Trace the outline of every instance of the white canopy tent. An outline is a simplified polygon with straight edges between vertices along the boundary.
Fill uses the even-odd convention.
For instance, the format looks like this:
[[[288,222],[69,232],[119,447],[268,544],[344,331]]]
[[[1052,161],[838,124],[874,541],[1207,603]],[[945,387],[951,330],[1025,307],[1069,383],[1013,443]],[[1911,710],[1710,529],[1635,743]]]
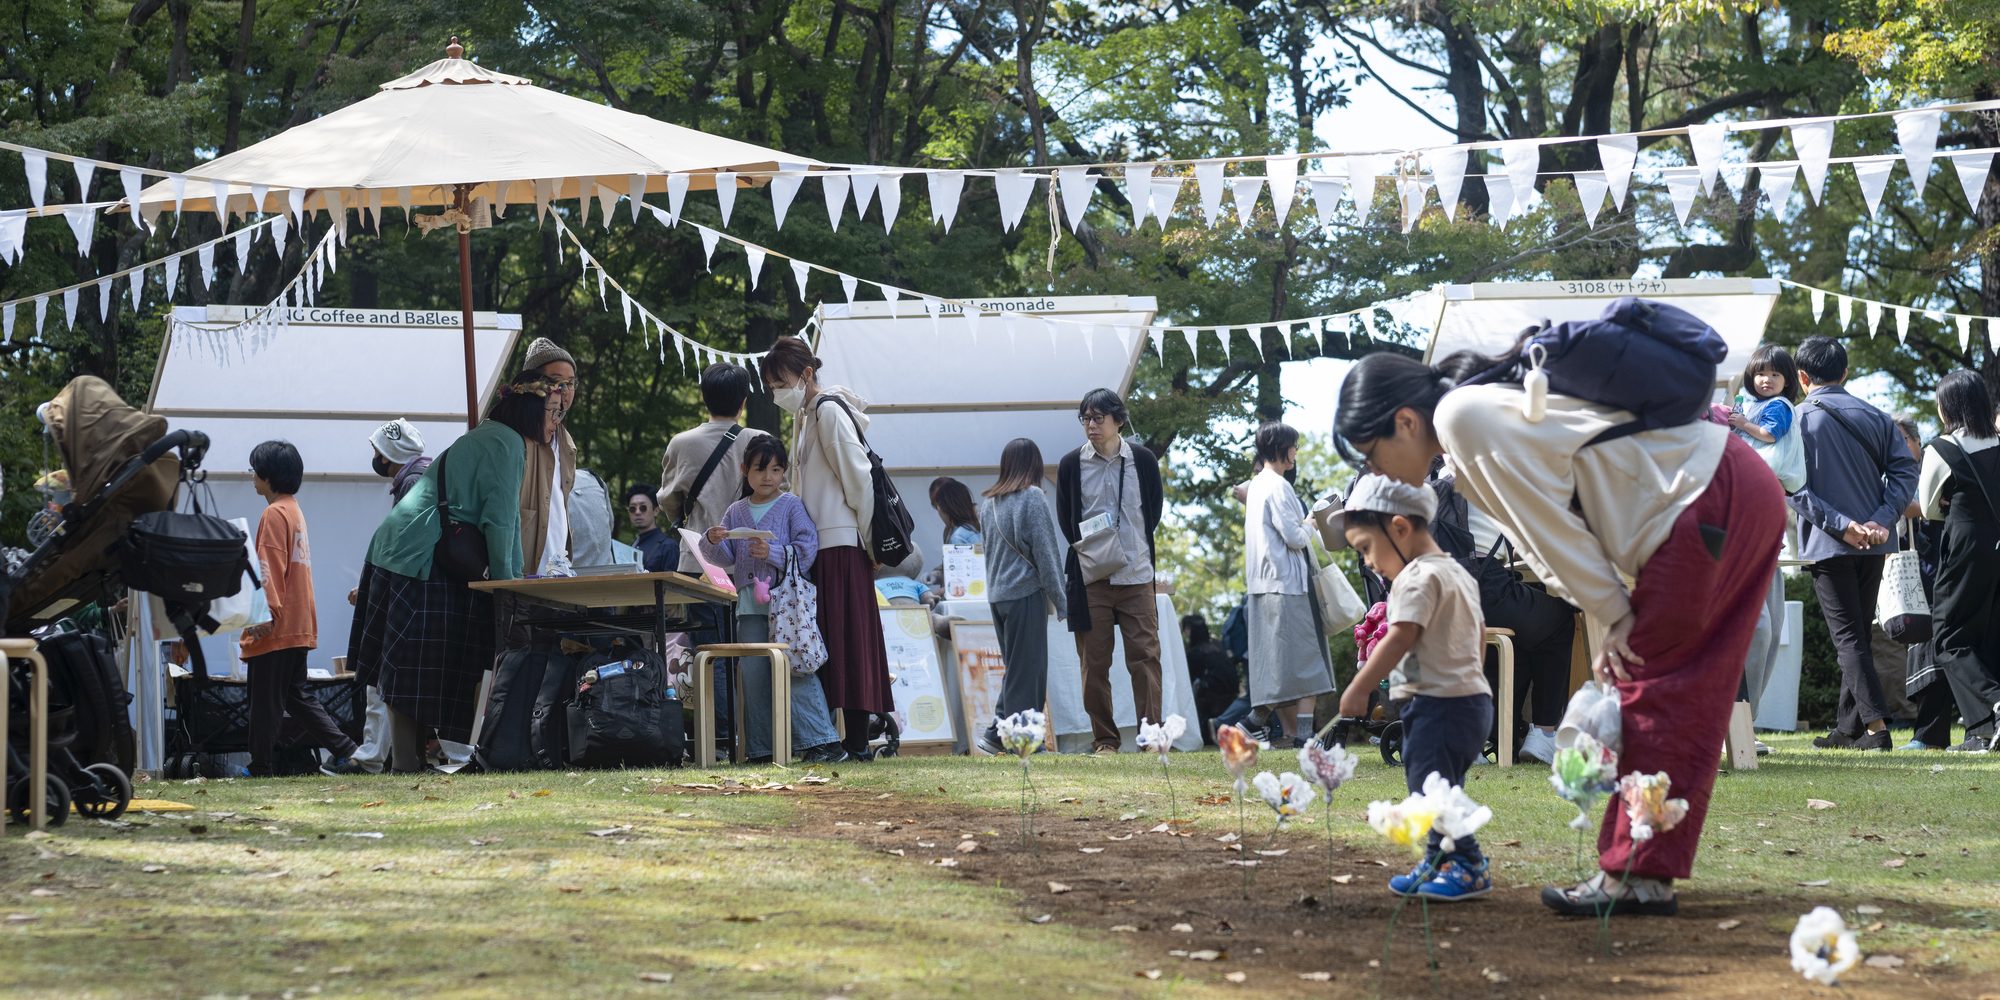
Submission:
[[[1426,359],[1434,360],[1464,349],[1499,355],[1513,346],[1524,329],[1548,321],[1593,319],[1618,298],[1637,297],[1661,301],[1682,308],[1710,324],[1727,341],[1729,352],[1717,371],[1723,381],[1739,373],[1761,341],[1781,286],[1774,278],[1723,278],[1719,279],[1659,279],[1497,282],[1442,286],[1438,314]]]

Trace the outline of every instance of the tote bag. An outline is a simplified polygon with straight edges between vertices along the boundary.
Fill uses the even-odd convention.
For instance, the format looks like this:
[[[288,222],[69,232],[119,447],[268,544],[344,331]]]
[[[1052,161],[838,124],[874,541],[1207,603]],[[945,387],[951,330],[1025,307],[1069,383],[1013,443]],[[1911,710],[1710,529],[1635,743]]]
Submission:
[[[1905,531],[1898,530],[1898,550],[1886,558],[1877,601],[1877,618],[1885,634],[1893,641],[1907,645],[1929,642],[1933,632],[1931,608],[1923,585],[1920,558],[1912,537],[1909,548],[1903,548]]]
[[[794,676],[808,676],[816,673],[827,661],[829,655],[817,619],[817,589],[796,566],[794,549],[788,545],[785,550],[786,560],[783,577],[771,588],[769,613],[771,641],[784,643],[788,646],[791,671]]]
[[[1322,623],[1328,635],[1352,627],[1366,616],[1369,606],[1356,590],[1337,562],[1330,562],[1314,571],[1314,594],[1320,605]],[[1318,546],[1312,546],[1307,553],[1307,558],[1316,564],[1315,552]]]
[[[210,603],[208,614],[218,622],[214,634],[245,629],[270,622],[272,617],[264,592],[257,583],[262,577],[262,568],[257,559],[255,548],[246,541],[245,556],[247,563],[245,583],[236,593],[216,599]],[[228,521],[249,539],[251,535],[247,519],[239,517]],[[170,635],[175,631],[170,628],[162,634]]]

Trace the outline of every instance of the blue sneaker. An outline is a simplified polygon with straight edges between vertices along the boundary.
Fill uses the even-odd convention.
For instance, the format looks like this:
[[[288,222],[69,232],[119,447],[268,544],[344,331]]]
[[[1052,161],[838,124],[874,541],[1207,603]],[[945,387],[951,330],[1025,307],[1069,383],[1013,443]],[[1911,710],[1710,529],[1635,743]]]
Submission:
[[[1492,884],[1485,865],[1472,866],[1457,858],[1446,860],[1435,876],[1417,887],[1416,894],[1426,899],[1444,902],[1453,902],[1481,897],[1491,893]]]
[[[1427,857],[1415,865],[1407,874],[1395,876],[1389,880],[1388,886],[1390,893],[1402,896],[1415,895],[1418,887],[1426,882],[1435,872],[1436,858]]]

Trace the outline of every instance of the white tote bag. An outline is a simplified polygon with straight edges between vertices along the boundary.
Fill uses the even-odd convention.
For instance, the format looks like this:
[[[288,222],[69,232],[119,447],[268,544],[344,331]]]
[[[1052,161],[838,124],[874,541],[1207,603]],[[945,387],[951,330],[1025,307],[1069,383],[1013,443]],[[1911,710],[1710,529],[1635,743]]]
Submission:
[[[216,633],[235,631],[271,622],[272,617],[262,589],[251,581],[262,580],[263,574],[254,545],[245,543],[249,566],[238,593],[211,601],[208,613],[217,623]],[[248,539],[253,537],[246,518],[238,518],[229,520]]]
[[[1314,592],[1320,604],[1322,623],[1327,635],[1331,636],[1351,627],[1365,617],[1368,607],[1365,601],[1357,592],[1337,562],[1330,562],[1314,571]],[[1317,563],[1317,545],[1308,548],[1307,558]]]
[[[1928,641],[1932,632],[1931,608],[1922,581],[1920,557],[1912,541],[1911,548],[1901,548],[1887,556],[1878,593],[1877,621],[1892,641],[1910,644]],[[1903,531],[1897,533],[1899,543],[1903,540]]]

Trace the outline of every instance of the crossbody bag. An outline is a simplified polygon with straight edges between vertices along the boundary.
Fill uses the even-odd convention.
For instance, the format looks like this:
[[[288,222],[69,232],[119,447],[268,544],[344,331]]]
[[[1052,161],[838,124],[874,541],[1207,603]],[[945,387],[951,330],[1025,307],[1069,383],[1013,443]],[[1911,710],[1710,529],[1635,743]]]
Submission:
[[[440,521],[440,536],[434,550],[434,562],[448,580],[461,584],[487,579],[490,571],[489,552],[482,530],[474,524],[454,519],[450,513],[447,481],[447,464],[452,448],[447,448],[437,459],[438,500],[436,507]]]
[[[1087,535],[1081,535],[1072,546],[1078,557],[1080,572],[1085,583],[1094,583],[1108,579],[1130,566],[1130,554],[1124,551],[1118,544],[1123,515],[1126,477],[1126,458],[1122,454],[1119,459],[1117,500],[1111,513],[1109,525]],[[1081,475],[1079,475],[1079,491],[1081,488]]]

